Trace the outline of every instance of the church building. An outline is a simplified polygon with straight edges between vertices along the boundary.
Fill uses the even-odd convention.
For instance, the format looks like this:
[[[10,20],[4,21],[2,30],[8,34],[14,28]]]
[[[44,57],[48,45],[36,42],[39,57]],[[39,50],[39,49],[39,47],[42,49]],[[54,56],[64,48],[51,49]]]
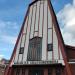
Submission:
[[[5,74],[3,75],[75,75],[75,47],[69,46],[70,45],[65,45],[65,44],[63,40],[62,36],[56,16],[54,11],[50,0],[33,0],[29,5],[26,15],[24,19],[23,25],[22,26],[17,40],[11,57],[10,62],[5,71]]]

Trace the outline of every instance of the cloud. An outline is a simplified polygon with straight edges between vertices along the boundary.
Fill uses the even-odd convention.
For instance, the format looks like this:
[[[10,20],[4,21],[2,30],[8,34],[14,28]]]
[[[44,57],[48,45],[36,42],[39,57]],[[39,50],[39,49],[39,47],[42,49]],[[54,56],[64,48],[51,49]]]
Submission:
[[[3,21],[3,20],[0,20],[0,35],[2,35],[2,34],[9,34],[10,33],[10,34],[16,34],[18,31],[20,27],[20,25],[17,22],[14,22],[14,21]],[[13,33],[12,32],[13,32]],[[14,33],[15,32],[15,33]]]
[[[18,33],[19,29],[20,28],[16,22],[8,21],[4,21],[0,20],[0,42],[3,42],[7,44],[11,44],[14,45],[15,44]]]
[[[14,36],[4,35],[2,37],[2,41],[4,41],[6,43],[14,45],[16,41],[16,38],[18,37]]]
[[[67,31],[68,32],[63,32],[66,30],[62,29],[61,31],[64,39],[65,44],[75,46],[75,37],[73,37],[73,35]]]
[[[6,28],[4,27],[9,28],[17,29],[18,28],[18,24],[16,22],[10,21],[6,21],[0,20],[0,28]]]
[[[73,4],[75,7],[75,0],[73,0]]]
[[[73,4],[68,3],[68,4],[65,5],[63,9],[60,10],[57,14],[57,18],[61,28],[62,33],[64,40],[65,43],[71,45],[75,46],[75,5],[74,7],[75,3],[75,0],[73,0]]]

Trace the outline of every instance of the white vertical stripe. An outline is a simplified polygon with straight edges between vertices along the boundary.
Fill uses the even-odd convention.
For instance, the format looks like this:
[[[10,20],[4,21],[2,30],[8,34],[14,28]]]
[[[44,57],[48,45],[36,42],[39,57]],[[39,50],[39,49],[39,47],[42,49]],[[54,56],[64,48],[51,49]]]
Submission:
[[[23,62],[22,61],[22,54],[19,54],[18,64],[19,63]]]
[[[58,41],[57,37],[54,26],[53,27],[53,52],[54,56],[53,54],[54,58],[55,59],[59,59],[58,50]]]
[[[33,8],[33,13],[32,22],[31,31],[30,38],[33,38],[34,31],[34,27],[35,19],[36,7],[35,5]]]
[[[20,47],[21,39],[22,35],[21,35],[16,49],[16,54],[15,58],[14,63],[17,63],[19,54]]]
[[[52,60],[52,51],[48,51],[48,60]]]
[[[38,1],[37,4],[37,8],[36,12],[37,10],[36,15],[36,20],[35,27],[35,31],[38,31],[38,25],[39,15],[39,11],[40,1]]]
[[[43,4],[41,4],[40,7],[40,16],[39,27],[39,37],[42,37],[42,26],[43,14]]]
[[[25,35],[23,35],[22,38],[21,47],[24,47],[25,37]]]
[[[28,47],[29,43],[29,39],[30,27],[31,23],[32,11],[33,6],[31,6],[30,9],[29,17],[28,24],[27,33],[26,38],[25,49],[24,47],[25,50],[24,51],[23,62],[26,61],[27,57]]]
[[[44,23],[43,27],[44,25],[43,30],[43,34],[42,47],[42,60],[46,60],[46,56],[47,48],[47,1],[44,1]]]
[[[27,24],[28,20],[28,15],[25,23],[24,26],[23,34],[24,33],[26,33]]]
[[[48,29],[48,44],[52,44],[52,29]]]
[[[48,7],[48,28],[52,28],[52,17],[50,12],[49,5]],[[52,42],[52,29],[48,29],[48,44],[51,44]],[[52,51],[48,51],[48,60],[52,60]]]
[[[52,28],[52,17],[50,12],[49,5],[48,7],[48,28]]]

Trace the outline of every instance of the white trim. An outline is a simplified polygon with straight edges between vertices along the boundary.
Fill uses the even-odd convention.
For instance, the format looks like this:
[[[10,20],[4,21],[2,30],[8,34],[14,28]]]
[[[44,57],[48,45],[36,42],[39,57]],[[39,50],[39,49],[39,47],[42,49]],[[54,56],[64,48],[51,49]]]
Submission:
[[[67,62],[70,64],[75,64],[75,62]]]

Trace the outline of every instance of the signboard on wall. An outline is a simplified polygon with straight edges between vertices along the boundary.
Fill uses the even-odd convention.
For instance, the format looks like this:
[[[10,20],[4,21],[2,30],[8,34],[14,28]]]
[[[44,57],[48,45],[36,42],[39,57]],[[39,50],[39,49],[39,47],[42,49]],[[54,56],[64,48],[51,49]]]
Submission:
[[[25,61],[23,64],[22,62],[18,63],[13,63],[16,65],[17,64],[22,65],[20,64],[25,65],[40,65],[53,64],[57,64],[58,62],[58,60],[54,60],[56,61]]]

